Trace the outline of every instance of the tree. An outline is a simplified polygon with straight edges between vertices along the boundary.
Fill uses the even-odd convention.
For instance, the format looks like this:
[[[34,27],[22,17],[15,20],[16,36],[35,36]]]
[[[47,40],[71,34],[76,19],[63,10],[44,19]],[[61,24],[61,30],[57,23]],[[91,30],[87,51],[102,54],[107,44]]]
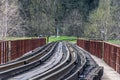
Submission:
[[[102,39],[107,40],[110,35],[111,32],[109,31],[111,28],[113,22],[112,21],[111,12],[110,8],[111,10],[111,6],[110,3],[111,5],[111,0],[100,0],[99,5],[99,7],[95,10],[90,13],[89,20],[89,25],[91,26],[86,25],[89,27],[88,29],[92,28],[91,29],[90,35],[94,35],[94,38],[98,38]],[[102,34],[104,36],[99,36]]]
[[[24,22],[21,16],[19,14],[19,9],[18,11],[19,7],[18,5],[20,5],[16,3],[19,2],[17,0],[11,1],[13,0],[2,0],[1,2],[0,9],[1,13],[0,14],[1,14],[0,19],[1,17],[1,22],[0,20],[1,24],[0,22],[1,26],[0,24],[1,30],[0,29],[1,34],[0,36],[3,38],[4,37],[11,36],[22,35],[25,33],[22,31],[21,24]]]

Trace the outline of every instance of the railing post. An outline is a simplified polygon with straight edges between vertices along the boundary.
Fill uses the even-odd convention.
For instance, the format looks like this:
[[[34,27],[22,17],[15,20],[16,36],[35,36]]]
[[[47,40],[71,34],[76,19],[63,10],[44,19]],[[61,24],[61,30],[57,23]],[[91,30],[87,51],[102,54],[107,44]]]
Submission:
[[[8,53],[8,61],[12,60],[11,59],[11,41],[8,41],[8,50],[9,48]]]
[[[104,41],[102,41],[102,58],[100,59],[104,60]]]

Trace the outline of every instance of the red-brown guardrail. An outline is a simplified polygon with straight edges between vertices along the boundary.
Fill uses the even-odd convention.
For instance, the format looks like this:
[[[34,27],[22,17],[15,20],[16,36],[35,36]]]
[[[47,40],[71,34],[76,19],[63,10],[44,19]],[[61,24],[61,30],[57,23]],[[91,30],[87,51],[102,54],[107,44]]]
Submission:
[[[103,46],[103,42],[99,41],[98,41],[84,40],[78,39],[77,41],[77,45],[81,47],[92,54],[100,58],[102,58],[102,52],[103,54],[102,50]]]
[[[22,40],[8,41],[1,41],[0,44],[0,64],[3,64],[7,62],[15,59],[18,58],[24,54],[36,48],[44,45],[45,43],[46,45],[46,38],[37,38],[35,39],[28,39]]]
[[[120,73],[120,47],[118,47],[117,50],[116,63],[116,71]]]
[[[92,54],[102,59],[110,66],[119,73],[120,73],[120,46],[119,46],[105,42],[101,41],[88,40],[78,39],[77,41],[77,45],[81,47]]]
[[[103,58],[105,62],[113,68],[118,72],[120,73],[120,46],[119,46],[105,42],[104,45],[104,54]]]

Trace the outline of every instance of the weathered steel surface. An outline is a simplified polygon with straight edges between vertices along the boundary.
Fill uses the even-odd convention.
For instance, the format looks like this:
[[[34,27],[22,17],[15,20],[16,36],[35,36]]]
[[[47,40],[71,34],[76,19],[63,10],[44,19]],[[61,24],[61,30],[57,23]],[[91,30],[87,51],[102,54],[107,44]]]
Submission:
[[[45,43],[46,45],[46,38],[39,38],[41,39],[35,38],[37,39],[29,39],[23,40],[9,41],[1,41],[0,44],[0,64],[3,64],[7,62],[15,59],[18,58],[24,54],[36,48],[44,45]]]
[[[100,41],[96,41],[84,40],[78,39],[77,41],[77,45],[78,45],[87,51],[96,56],[100,58],[102,58],[102,49],[103,43]]]

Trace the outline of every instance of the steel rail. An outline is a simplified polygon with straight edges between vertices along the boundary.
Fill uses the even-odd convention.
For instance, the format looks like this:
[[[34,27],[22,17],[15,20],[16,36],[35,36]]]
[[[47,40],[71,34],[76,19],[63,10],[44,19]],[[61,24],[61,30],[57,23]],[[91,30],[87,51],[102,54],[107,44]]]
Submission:
[[[9,65],[10,65],[14,64],[15,65],[13,67],[11,66],[7,70],[7,66],[6,67],[6,68],[1,69],[0,76],[0,80],[5,80],[10,79],[10,80],[14,79],[25,80],[100,80],[103,74],[103,67],[99,66],[90,55],[88,52],[77,46],[70,43],[64,42],[54,42],[56,43],[51,43],[45,47],[45,46],[41,48],[38,48],[31,53],[24,56],[15,60],[17,61],[10,64],[6,64]],[[21,64],[18,64],[16,66],[15,63],[19,62],[18,63],[20,62],[23,61],[21,66]],[[21,76],[27,76],[25,77],[20,79]],[[36,72],[37,70],[37,74]],[[24,71],[24,75],[23,73]],[[40,49],[42,50],[39,50]],[[44,70],[41,70],[42,69]],[[13,77],[14,76],[16,77]]]
[[[51,48],[53,43],[49,43],[45,45],[44,45],[41,47],[36,48],[33,50],[27,53],[20,57],[15,60],[16,61],[24,60],[37,54],[40,52],[41,53],[43,51],[48,50],[46,48],[50,46],[51,46]]]
[[[20,61],[20,63],[24,64],[22,65],[16,66],[17,65],[19,64],[15,64],[16,67],[5,70],[1,72],[0,73],[0,79],[4,80],[5,79],[11,76],[24,72],[35,67],[39,65],[44,61],[48,59],[53,53],[51,52],[53,52],[55,47],[57,44],[58,43],[52,44],[55,45],[51,47],[50,45],[48,48],[49,49],[44,50],[44,53],[35,55],[36,56],[30,57],[30,58],[26,60]]]
[[[39,51],[35,53],[37,53],[37,55],[36,56],[32,56],[22,60],[8,64],[7,64],[0,66],[0,72],[10,69],[24,65],[28,63],[33,60],[36,60],[36,57],[40,57],[44,55],[46,53],[43,53],[47,50],[50,50],[50,46],[51,48],[53,44],[47,46],[45,46],[47,47],[40,52]]]
[[[71,75],[66,78],[62,78],[65,80],[78,80],[79,78],[79,74],[81,74],[82,73],[86,63],[86,57],[84,53],[77,49],[75,45],[69,43],[70,46],[75,50],[77,55],[78,55],[78,59],[81,59],[77,61],[79,61],[77,67],[76,66],[75,71],[69,74],[69,75]]]
[[[86,56],[86,58],[87,62],[85,67],[83,73],[79,75],[80,77],[80,79],[89,80],[100,80],[103,74],[103,67],[99,66],[90,55],[90,53],[86,51],[79,47],[78,48],[82,51],[82,53],[83,51]]]
[[[37,66],[37,67],[25,72],[25,73],[17,75],[15,77],[7,79],[10,80],[16,79],[19,80],[26,80],[30,79],[30,78],[35,76],[39,74],[43,74],[45,72],[50,70],[56,66],[57,65],[58,65],[65,60],[66,56],[65,58],[66,55],[63,54],[62,49],[62,43],[60,42],[53,53],[54,54],[41,65]]]
[[[65,43],[63,43],[65,47],[64,49],[68,50],[67,51],[67,52],[63,54],[65,55],[66,53],[65,60],[60,63],[56,66],[42,74],[36,76],[32,78],[31,79],[31,80],[35,80],[40,79],[53,73],[59,70],[59,69],[64,67],[69,64],[70,60],[70,56],[71,56],[69,53],[68,48],[67,48]]]
[[[47,76],[44,76],[46,77],[39,79],[42,80],[60,80],[63,76],[67,74],[74,68],[77,61],[77,56],[73,49],[69,46],[68,47],[70,48],[68,48],[70,52],[71,56],[71,62],[66,66],[62,68],[61,68],[57,71]]]
[[[26,53],[20,57],[14,60],[8,62],[4,64],[0,64],[0,66],[3,66],[11,64],[17,62],[21,60],[24,60],[32,56],[33,56],[39,52],[41,52],[48,46],[52,44],[53,43],[49,43],[49,44],[44,45],[34,49],[35,50],[30,51]]]

